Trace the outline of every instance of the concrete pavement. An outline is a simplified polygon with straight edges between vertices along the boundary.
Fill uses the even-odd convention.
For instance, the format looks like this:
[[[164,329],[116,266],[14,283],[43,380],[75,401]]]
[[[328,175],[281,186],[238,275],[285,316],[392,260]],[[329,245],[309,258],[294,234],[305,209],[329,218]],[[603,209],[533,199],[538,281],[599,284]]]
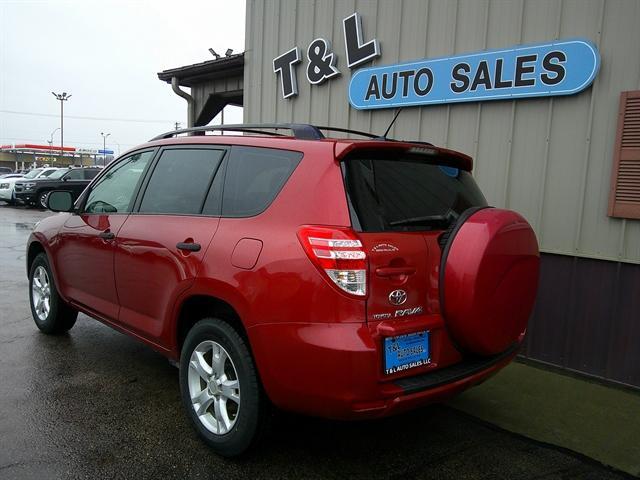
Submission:
[[[534,366],[516,362],[508,366],[494,379],[464,393],[449,404],[459,409],[493,424],[536,440],[567,448],[634,475],[640,476],[640,393],[591,382],[586,379],[549,371]]]

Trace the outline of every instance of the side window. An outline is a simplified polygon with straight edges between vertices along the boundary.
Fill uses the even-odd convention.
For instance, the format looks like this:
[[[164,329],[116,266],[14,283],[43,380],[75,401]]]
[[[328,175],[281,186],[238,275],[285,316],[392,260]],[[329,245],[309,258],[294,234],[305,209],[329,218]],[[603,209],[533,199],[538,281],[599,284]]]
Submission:
[[[84,171],[84,179],[87,180],[91,180],[97,176],[97,174],[101,171],[98,169],[83,169]]]
[[[77,169],[73,169],[68,172],[64,177],[64,180],[84,180],[84,169],[78,168]]]
[[[84,209],[85,213],[117,213],[128,212],[135,189],[147,165],[153,156],[154,151],[147,151],[132,155],[120,161],[108,170],[99,180],[89,193]]]
[[[222,208],[222,215],[230,217],[244,217],[256,215],[265,210],[275,198],[301,160],[303,155],[298,152],[265,148],[247,147],[237,147],[233,146],[231,152],[226,171]]]
[[[147,186],[139,209],[139,213],[174,214],[201,214],[206,197],[226,150],[219,150],[207,148],[185,148],[183,149],[168,149],[163,151],[154,169]]]

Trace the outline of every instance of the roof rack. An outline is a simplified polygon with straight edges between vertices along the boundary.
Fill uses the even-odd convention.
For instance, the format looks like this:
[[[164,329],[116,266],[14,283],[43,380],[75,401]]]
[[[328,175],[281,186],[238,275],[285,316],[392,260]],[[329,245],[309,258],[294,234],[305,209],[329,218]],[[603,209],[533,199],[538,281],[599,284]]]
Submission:
[[[278,130],[283,129],[292,131],[293,135],[296,139],[320,140],[325,138],[318,128],[307,124],[291,124],[287,123],[277,124],[242,124],[214,125],[181,129],[167,132],[150,139],[152,141],[171,138],[180,134],[197,133],[203,133],[209,131],[229,131],[255,133],[276,136],[283,136],[280,133],[268,131],[269,130]],[[261,130],[268,129],[265,132]]]
[[[291,123],[271,124],[266,123],[264,124],[241,124],[213,125],[189,128],[169,131],[152,138],[150,141],[172,138],[181,134],[200,133],[211,131],[227,131],[242,132],[260,134],[275,136],[284,136],[280,133],[268,130],[290,130],[296,139],[315,140],[321,140],[325,138],[321,130],[355,134],[369,138],[386,140],[378,135],[365,132],[335,127],[316,126],[308,124],[295,124]]]

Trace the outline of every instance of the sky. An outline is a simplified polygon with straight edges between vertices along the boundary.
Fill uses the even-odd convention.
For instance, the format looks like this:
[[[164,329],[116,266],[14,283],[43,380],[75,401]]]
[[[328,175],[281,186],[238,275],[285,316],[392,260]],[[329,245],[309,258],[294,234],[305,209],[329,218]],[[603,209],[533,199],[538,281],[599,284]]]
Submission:
[[[122,152],[146,141],[157,134],[173,129],[175,121],[186,127],[186,101],[173,93],[171,86],[157,78],[158,71],[213,59],[209,47],[222,55],[229,47],[236,53],[244,51],[245,4],[244,0],[149,0],[0,0],[0,144],[34,143],[47,145],[53,132],[53,145],[60,145],[60,117],[60,102],[51,94],[66,92],[72,96],[64,105],[64,145],[84,148],[102,148],[102,132],[111,134],[107,139],[107,148]],[[242,108],[226,107],[224,123],[241,123]],[[219,116],[212,123],[219,123]]]

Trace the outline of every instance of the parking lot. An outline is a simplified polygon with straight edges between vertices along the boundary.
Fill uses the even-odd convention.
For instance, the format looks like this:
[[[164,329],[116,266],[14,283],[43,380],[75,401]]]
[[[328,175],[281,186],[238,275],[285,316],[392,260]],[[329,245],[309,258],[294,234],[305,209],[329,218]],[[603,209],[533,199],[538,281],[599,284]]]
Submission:
[[[82,315],[68,336],[48,337],[38,332],[31,320],[24,263],[26,238],[36,222],[52,213],[0,205],[0,391],[0,478],[405,478],[604,479],[625,478],[587,459],[504,432],[446,406],[433,406],[398,417],[375,422],[343,423],[279,414],[274,417],[272,430],[259,449],[241,460],[225,460],[211,453],[196,436],[181,408],[178,386],[178,371],[159,355],[130,338]]]

